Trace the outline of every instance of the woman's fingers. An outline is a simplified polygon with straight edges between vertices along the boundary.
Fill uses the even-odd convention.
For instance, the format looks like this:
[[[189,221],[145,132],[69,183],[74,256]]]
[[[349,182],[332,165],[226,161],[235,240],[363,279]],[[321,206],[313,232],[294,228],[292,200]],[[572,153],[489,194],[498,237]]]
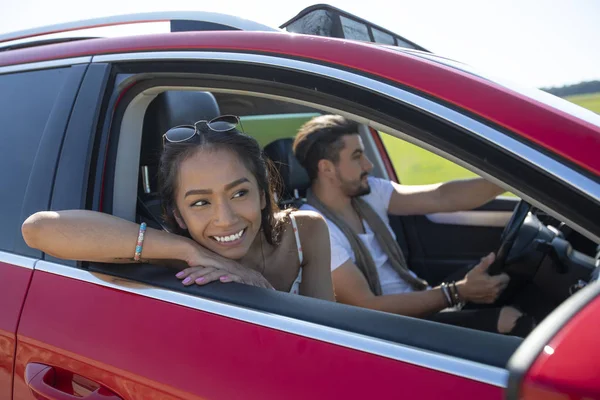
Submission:
[[[196,284],[200,285],[204,285],[208,283],[220,280],[221,277],[232,276],[232,274],[227,271],[222,270],[218,269],[214,269],[214,270],[210,272],[197,277],[194,281]]]
[[[221,275],[227,274],[227,272],[223,271],[210,267],[206,268],[202,268],[192,272],[183,279],[182,283],[187,286],[192,285],[195,283],[207,283],[213,280],[215,280],[214,275],[217,275],[216,280]],[[212,274],[213,277],[212,280],[208,280],[212,278],[209,278],[206,277]]]
[[[226,270],[213,267],[200,267],[196,266],[185,269],[176,274],[176,277],[182,280],[182,282],[185,286],[189,286],[195,284],[203,285],[218,280],[224,283],[232,282],[236,282],[269,289],[274,289],[272,285],[265,279],[262,276],[256,277],[248,273],[239,275]]]
[[[219,280],[224,283],[235,282],[254,286],[269,289],[273,289],[271,285],[265,280],[255,280],[251,279],[247,280],[238,275],[230,273],[228,273],[220,277]]]
[[[182,279],[186,278],[191,274],[198,271],[206,269],[206,267],[194,266],[196,267],[190,267],[180,271],[176,275],[177,278]],[[211,268],[213,267],[209,267],[207,268]]]
[[[229,275],[222,276],[219,278],[220,282],[226,283],[233,282],[241,283],[243,284],[244,282],[242,278],[236,275],[232,274],[227,274]]]

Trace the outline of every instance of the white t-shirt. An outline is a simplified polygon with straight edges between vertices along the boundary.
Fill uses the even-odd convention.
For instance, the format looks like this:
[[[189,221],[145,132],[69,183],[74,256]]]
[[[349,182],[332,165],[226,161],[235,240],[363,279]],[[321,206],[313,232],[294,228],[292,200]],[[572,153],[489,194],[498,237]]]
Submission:
[[[387,256],[381,247],[373,232],[367,222],[363,220],[363,224],[366,233],[358,235],[370,252],[375,264],[379,277],[382,290],[382,294],[393,294],[413,291],[413,287],[406,282],[394,271],[389,262]],[[394,189],[390,181],[369,176],[368,181],[372,191],[369,194],[362,197],[384,221],[395,240],[396,237],[390,226],[388,215],[388,208],[392,193]],[[331,270],[333,271],[350,259],[355,263],[356,261],[354,253],[348,240],[339,228],[332,222],[325,217],[329,229],[331,249]],[[310,210],[318,212],[315,208],[305,203],[300,209],[306,210]]]

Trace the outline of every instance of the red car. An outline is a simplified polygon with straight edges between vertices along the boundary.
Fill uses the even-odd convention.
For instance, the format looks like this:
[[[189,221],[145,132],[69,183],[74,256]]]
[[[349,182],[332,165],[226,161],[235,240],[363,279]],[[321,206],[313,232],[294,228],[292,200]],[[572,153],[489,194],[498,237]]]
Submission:
[[[517,89],[473,72],[465,65],[420,51],[282,32],[204,31],[36,43],[0,48],[0,125],[2,129],[0,239],[0,399],[376,399],[600,399],[600,262],[600,116],[544,93]],[[105,265],[61,260],[28,247],[20,234],[23,221],[38,210],[91,209],[159,226],[155,173],[162,132],[182,120],[219,114],[240,114],[246,131],[256,136],[273,158],[291,158],[287,144],[302,122],[318,113],[340,113],[357,120],[375,175],[403,182],[403,165],[415,151],[425,151],[504,186],[517,197],[501,197],[472,212],[391,218],[393,226],[413,269],[431,282],[491,251],[506,250],[501,267],[512,276],[533,282],[553,299],[541,324],[525,339],[493,334],[232,283],[184,287],[171,270],[158,265]],[[281,170],[286,188],[281,200],[302,200],[293,171]],[[1,36],[2,42],[40,32]]]

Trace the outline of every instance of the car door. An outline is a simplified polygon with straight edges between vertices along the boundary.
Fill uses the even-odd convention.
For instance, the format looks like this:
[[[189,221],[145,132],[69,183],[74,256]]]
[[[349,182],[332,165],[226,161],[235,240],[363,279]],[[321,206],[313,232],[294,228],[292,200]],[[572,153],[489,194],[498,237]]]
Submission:
[[[61,260],[45,255],[36,264],[19,325],[14,388],[14,399],[93,397],[110,399],[187,398],[191,399],[378,398],[400,395],[410,398],[464,398],[463,393],[470,393],[477,398],[500,398],[505,374],[502,365],[520,341],[469,330],[465,334],[484,347],[495,345],[499,351],[491,356],[465,343],[451,344],[460,328],[445,326],[431,337],[422,334],[437,324],[237,284],[184,288],[171,271],[159,266],[85,264]],[[138,86],[119,78],[120,67],[98,61],[90,66],[83,81],[69,121],[54,182],[51,209],[82,208],[98,209],[103,192],[115,183],[107,175],[121,176],[111,155],[111,143],[118,148],[123,144],[120,139],[136,130],[125,120],[135,115],[136,102],[126,89]],[[155,63],[146,63],[143,70],[164,68],[164,61],[157,52]],[[213,67],[199,59],[193,68]],[[119,101],[126,105],[134,108],[120,109]],[[410,343],[423,348],[415,352]],[[120,130],[120,136],[108,137]]]
[[[444,278],[466,266],[474,264],[482,257],[498,249],[501,233],[519,199],[508,192],[473,210],[409,216],[390,216],[390,222],[413,270],[433,285],[439,284]],[[479,177],[470,171],[425,149],[393,136],[372,130],[373,139],[378,145],[379,154],[386,166],[391,179],[406,185],[420,185],[441,183],[453,180]]]
[[[0,191],[2,199],[0,231],[0,399],[12,399],[14,362],[17,345],[17,329],[35,264],[41,257],[41,253],[25,245],[20,232],[21,223],[28,214],[48,208],[51,191],[51,185],[60,146],[69,112],[83,74],[84,66],[66,67],[32,71],[18,67],[0,68],[0,120],[2,145],[0,152]],[[31,91],[31,86],[36,88],[34,96]]]

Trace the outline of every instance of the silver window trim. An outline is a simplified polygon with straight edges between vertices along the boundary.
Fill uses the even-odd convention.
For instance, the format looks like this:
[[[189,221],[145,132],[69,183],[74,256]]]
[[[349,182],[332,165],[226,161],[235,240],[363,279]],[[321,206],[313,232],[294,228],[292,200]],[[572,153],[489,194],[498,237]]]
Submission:
[[[60,59],[48,61],[20,64],[5,66],[0,66],[0,75],[5,74],[28,71],[53,68],[89,63],[93,60],[91,56],[86,56],[84,57],[80,57]]]
[[[34,258],[13,254],[8,252],[0,251],[0,263],[4,263],[23,268],[30,269],[34,269],[35,264],[38,260]]]
[[[257,64],[311,73],[331,78],[360,87],[379,92],[394,100],[401,102],[460,127],[481,139],[516,156],[532,166],[560,180],[566,185],[600,203],[600,185],[588,177],[515,139],[493,128],[443,105],[383,82],[349,71],[342,70],[327,66],[288,58],[255,54],[193,51],[181,52],[150,52],[110,54],[94,56],[91,62],[108,62],[156,60],[189,60],[222,61]],[[414,137],[380,123],[363,118],[356,118],[357,122],[366,124],[379,131],[383,131],[431,151],[456,163],[503,187],[569,225],[595,242],[600,242],[600,237],[576,224],[569,219],[513,187],[508,186],[489,174],[469,164]]]
[[[158,300],[210,313],[301,336],[419,366],[506,389],[508,380],[508,370],[395,343],[371,337],[275,314],[250,309],[200,297],[197,297],[99,273],[95,273],[46,261],[38,261],[35,270],[41,271]]]

